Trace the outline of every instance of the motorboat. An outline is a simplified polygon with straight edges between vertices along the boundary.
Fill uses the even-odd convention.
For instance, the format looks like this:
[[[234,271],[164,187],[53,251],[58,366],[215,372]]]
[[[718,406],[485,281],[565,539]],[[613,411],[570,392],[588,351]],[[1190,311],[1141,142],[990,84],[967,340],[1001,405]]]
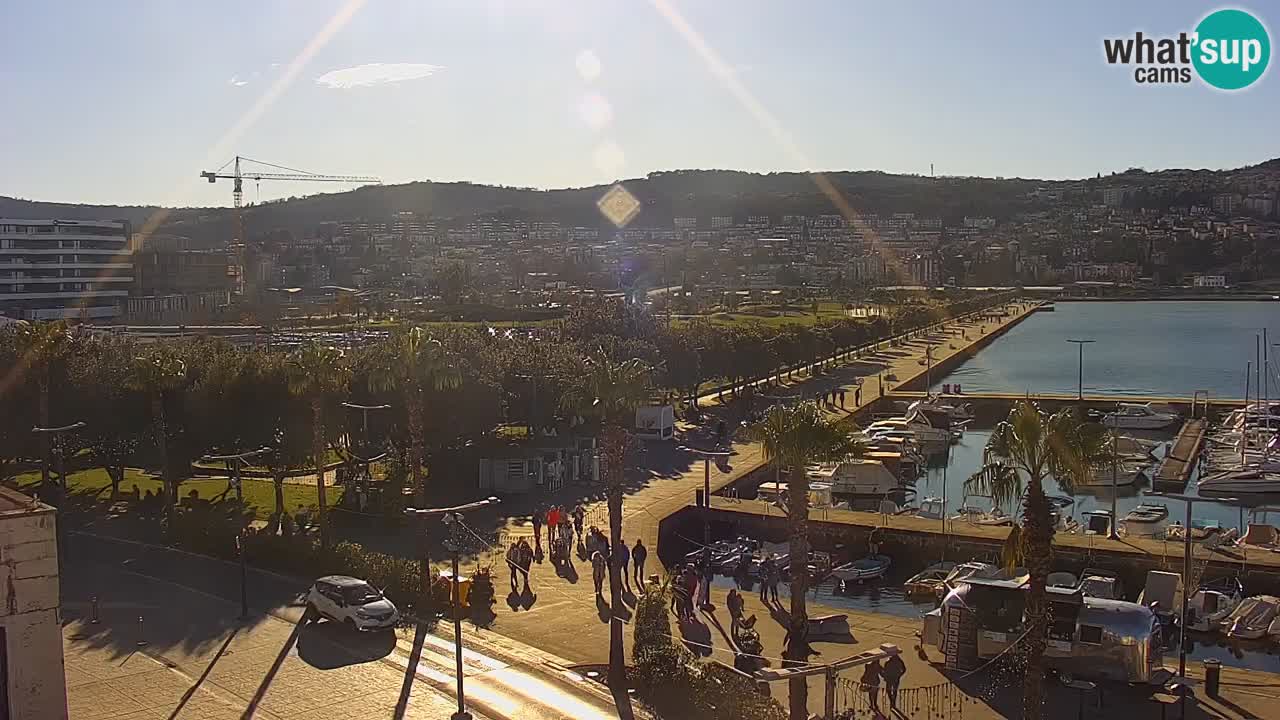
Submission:
[[[956,404],[946,402],[941,395],[933,394],[921,400],[916,401],[907,406],[908,412],[922,412],[929,416],[931,420],[945,420],[941,425],[957,424],[967,422],[973,418],[971,405],[966,403]]]
[[[1199,479],[1198,492],[1203,495],[1226,495],[1233,496],[1241,494],[1269,494],[1280,493],[1280,473],[1267,472],[1262,470],[1242,469],[1219,472]]]
[[[1116,454],[1123,458],[1129,458],[1155,460],[1155,450],[1160,447],[1162,443],[1126,435],[1117,435],[1113,440],[1113,448]]]
[[[944,580],[944,585],[949,589],[955,587],[959,584],[973,578],[982,579],[1007,579],[1010,575],[1000,568],[992,564],[974,561],[961,563],[954,567]]]
[[[1078,585],[1078,579],[1073,573],[1064,571],[1055,571],[1049,573],[1046,579],[1046,585],[1050,587],[1069,588],[1076,588]]]
[[[1175,413],[1158,411],[1149,404],[1121,403],[1116,411],[1105,415],[1102,422],[1106,427],[1118,429],[1163,429],[1180,420],[1180,416]]]
[[[955,562],[943,561],[932,565],[908,579],[903,585],[904,594],[908,596],[937,596],[944,592],[946,585],[946,580],[955,568]]]
[[[880,501],[887,497],[901,500],[906,486],[901,479],[892,472],[880,460],[860,458],[812,466],[806,471],[811,484],[823,483],[830,487],[832,500],[849,502],[851,509],[875,510],[879,508]]]
[[[865,429],[866,434],[873,438],[880,434],[909,432],[923,445],[944,445],[950,442],[954,435],[949,428],[938,428],[931,423],[927,416],[921,413],[911,413],[904,417],[879,420],[872,423]]]
[[[890,556],[880,554],[875,554],[831,568],[829,575],[843,582],[862,582],[882,578],[888,571],[892,563]]]
[[[1177,573],[1152,570],[1147,573],[1145,586],[1139,595],[1137,602],[1142,605],[1151,608],[1161,620],[1162,626],[1171,627],[1176,623],[1177,616],[1175,611],[1180,604],[1182,596],[1181,576]]]
[[[1110,535],[1112,524],[1112,515],[1110,511],[1098,509],[1086,511],[1082,513],[1082,523],[1084,534],[1089,535]]]
[[[966,496],[963,502],[952,519],[966,522],[973,525],[988,526],[1007,526],[1012,524],[1013,519],[995,504],[993,499],[989,507],[983,507],[969,503],[969,497],[985,497],[983,496]]]
[[[1109,487],[1114,485],[1120,487],[1127,487],[1135,484],[1146,478],[1146,473],[1150,467],[1149,463],[1130,460],[1123,460],[1114,464],[1108,463],[1097,467],[1085,478],[1084,487]]]
[[[945,502],[942,498],[936,497],[925,497],[919,501],[918,506],[907,510],[902,514],[909,514],[919,518],[926,519],[940,520],[946,515]]]
[[[1228,637],[1240,639],[1256,639],[1266,637],[1275,630],[1276,621],[1280,615],[1280,598],[1268,595],[1261,595],[1246,598],[1239,603],[1222,623]]]
[[[1249,521],[1245,535],[1240,539],[1240,544],[1261,548],[1274,549],[1280,546],[1280,531],[1277,527],[1277,522],[1272,519],[1272,515],[1280,515],[1280,507],[1274,506],[1262,506],[1250,509]]]
[[[1243,589],[1238,579],[1231,577],[1210,583],[1202,584],[1188,600],[1189,619],[1186,624],[1187,628],[1194,631],[1216,631],[1243,600]]]
[[[1150,537],[1158,537],[1164,534],[1169,512],[1167,506],[1159,503],[1143,502],[1131,509],[1123,518],[1123,525],[1126,535]]]
[[[1085,597],[1093,597],[1107,599],[1119,600],[1124,598],[1123,587],[1120,579],[1116,573],[1096,568],[1085,568],[1081,573],[1077,588]]]
[[[1222,533],[1222,528],[1219,522],[1214,520],[1193,520],[1190,530],[1190,541],[1195,544],[1209,541]],[[1181,522],[1175,521],[1166,527],[1165,535],[1166,539],[1182,542],[1187,539]]]

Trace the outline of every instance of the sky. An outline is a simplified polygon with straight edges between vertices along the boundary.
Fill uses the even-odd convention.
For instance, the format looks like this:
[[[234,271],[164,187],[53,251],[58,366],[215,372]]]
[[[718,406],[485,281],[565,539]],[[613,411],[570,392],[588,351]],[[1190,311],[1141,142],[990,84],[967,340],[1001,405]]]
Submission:
[[[218,168],[237,154],[312,172],[379,176],[386,183],[457,180],[546,188],[594,185],[668,169],[721,168],[760,171],[871,169],[905,173],[965,175],[1070,178],[1140,167],[1238,167],[1280,156],[1280,77],[1274,68],[1249,90],[1228,94],[1200,85],[1138,86],[1130,69],[1105,64],[1102,38],[1187,31],[1219,4],[1187,2],[864,2],[852,0],[270,0],[205,2],[35,0],[5,4],[0,80],[7,101],[0,117],[0,195],[64,202],[227,206],[231,186],[199,180],[199,171]],[[246,183],[246,201],[346,189],[342,184]],[[1280,26],[1280,6],[1249,8],[1273,29]]]

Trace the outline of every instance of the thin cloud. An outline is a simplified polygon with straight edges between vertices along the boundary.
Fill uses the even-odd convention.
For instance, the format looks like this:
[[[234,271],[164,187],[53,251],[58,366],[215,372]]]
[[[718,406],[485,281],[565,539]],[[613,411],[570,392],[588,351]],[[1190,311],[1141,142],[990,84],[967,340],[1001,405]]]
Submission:
[[[328,72],[316,78],[316,83],[329,88],[345,89],[400,82],[425,78],[443,69],[443,66],[419,63],[370,63]]]
[[[235,87],[242,87],[248,84],[249,81],[241,79],[236,76],[234,76],[227,82],[231,85]]]

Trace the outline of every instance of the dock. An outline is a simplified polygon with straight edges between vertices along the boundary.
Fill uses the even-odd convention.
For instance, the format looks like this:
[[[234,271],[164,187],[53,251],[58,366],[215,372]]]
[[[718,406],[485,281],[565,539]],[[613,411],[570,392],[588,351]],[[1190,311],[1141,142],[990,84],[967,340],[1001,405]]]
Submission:
[[[1155,490],[1180,492],[1184,490],[1192,472],[1196,465],[1203,445],[1208,423],[1203,419],[1191,419],[1184,423],[1172,445],[1153,478],[1153,486]]]

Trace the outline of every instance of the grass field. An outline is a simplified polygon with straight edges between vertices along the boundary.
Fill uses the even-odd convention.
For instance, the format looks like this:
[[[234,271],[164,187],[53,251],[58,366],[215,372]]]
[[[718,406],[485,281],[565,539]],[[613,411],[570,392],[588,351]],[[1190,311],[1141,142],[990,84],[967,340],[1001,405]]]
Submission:
[[[275,502],[273,483],[269,480],[244,479],[242,483],[245,502],[261,520],[268,518],[274,510]],[[68,478],[69,486],[72,492],[83,493],[97,493],[100,499],[107,500],[110,494],[110,481],[106,471],[100,468],[94,468],[71,473]],[[283,486],[286,511],[293,513],[300,509],[317,505],[315,484],[293,484],[287,483]],[[210,500],[220,496],[229,488],[226,480],[195,479],[182,482],[179,492],[184,496],[195,489],[201,499]],[[125,478],[120,487],[122,494],[131,493],[133,484],[137,486],[140,494],[145,494],[148,489],[155,493],[161,489],[161,482],[136,470],[126,470]],[[16,477],[20,487],[39,484],[40,475],[38,471],[21,474]],[[328,502],[335,503],[340,490],[331,487],[328,493]]]

